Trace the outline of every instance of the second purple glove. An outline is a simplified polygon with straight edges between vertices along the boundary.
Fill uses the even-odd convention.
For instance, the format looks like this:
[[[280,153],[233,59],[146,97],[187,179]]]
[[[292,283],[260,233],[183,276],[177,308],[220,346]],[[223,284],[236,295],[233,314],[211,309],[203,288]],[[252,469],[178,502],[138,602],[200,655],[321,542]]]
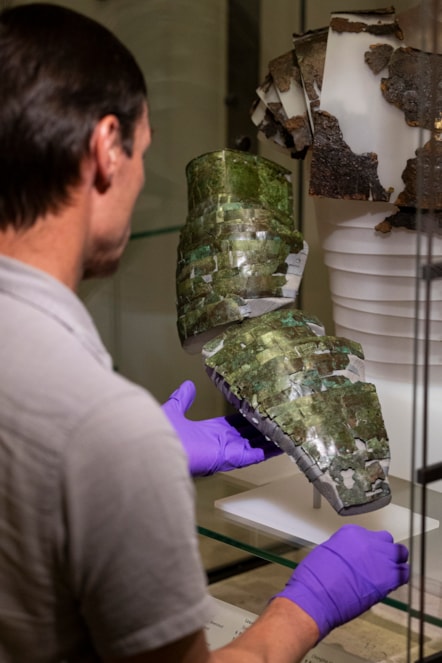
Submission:
[[[275,444],[266,440],[242,415],[237,414],[197,421],[190,420],[184,415],[193,403],[196,393],[195,385],[190,381],[185,381],[169,398],[162,408],[178,435],[188,456],[190,473],[194,476],[203,476],[252,465],[282,453]]]
[[[343,526],[326,541],[312,550],[296,568],[283,591],[275,596],[287,598],[298,605],[317,622],[321,640],[334,628],[356,617],[384,598],[391,591],[409,581],[408,550],[404,545],[395,543],[390,533],[386,531],[371,531],[357,525],[349,524]]]

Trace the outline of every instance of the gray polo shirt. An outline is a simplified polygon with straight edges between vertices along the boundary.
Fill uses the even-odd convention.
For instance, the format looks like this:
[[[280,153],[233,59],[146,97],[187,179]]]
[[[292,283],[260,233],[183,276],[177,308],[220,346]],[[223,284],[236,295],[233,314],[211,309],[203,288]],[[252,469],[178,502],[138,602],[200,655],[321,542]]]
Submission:
[[[0,662],[5,663],[95,661],[96,655],[120,657],[159,647],[203,627],[213,613],[199,556],[194,518],[193,485],[188,473],[186,455],[157,402],[145,391],[112,372],[111,361],[83,304],[68,288],[46,274],[9,258],[0,257]]]

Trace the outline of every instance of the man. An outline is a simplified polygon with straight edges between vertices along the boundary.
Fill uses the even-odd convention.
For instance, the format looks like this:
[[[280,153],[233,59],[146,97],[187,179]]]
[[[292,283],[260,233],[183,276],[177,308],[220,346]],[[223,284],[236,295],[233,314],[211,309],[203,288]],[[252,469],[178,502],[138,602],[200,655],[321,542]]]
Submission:
[[[20,661],[86,663],[93,661],[148,663],[296,662],[331,629],[359,614],[408,579],[407,549],[392,542],[390,534],[351,526],[343,527],[325,544],[315,549],[298,567],[288,583],[253,626],[229,646],[209,653],[203,631],[212,613],[195,532],[192,485],[189,472],[204,474],[261,460],[268,454],[264,445],[251,445],[223,418],[200,423],[188,423],[184,414],[193,396],[193,386],[185,382],[162,409],[148,393],[112,371],[111,362],[86,311],[75,293],[81,278],[112,273],[128,240],[132,208],[143,183],[143,156],[151,140],[144,80],[131,54],[107,30],[83,16],[54,5],[31,4],[0,13],[0,305],[1,309],[0,462],[0,660],[4,663]],[[195,434],[204,440],[204,451],[192,444]],[[168,419],[180,434],[180,443]]]

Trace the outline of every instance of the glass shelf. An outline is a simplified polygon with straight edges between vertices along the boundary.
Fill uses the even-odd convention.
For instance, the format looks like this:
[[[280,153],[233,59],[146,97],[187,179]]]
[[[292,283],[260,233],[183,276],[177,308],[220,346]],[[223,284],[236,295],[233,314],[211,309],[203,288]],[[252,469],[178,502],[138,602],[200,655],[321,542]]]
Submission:
[[[195,480],[197,498],[196,509],[198,529],[199,534],[236,548],[250,555],[294,569],[311,547],[288,536],[274,535],[257,524],[246,523],[214,506],[216,501],[257,487],[242,480],[230,477],[228,473],[221,473],[212,477],[199,478]],[[400,588],[388,596],[383,603],[438,627],[442,627],[442,578],[440,566],[440,558],[442,547],[442,531],[440,527],[426,533],[426,549],[427,547],[425,594],[426,600],[423,614],[419,604],[413,595],[416,591],[420,592],[420,569],[413,559],[418,557],[421,536],[415,536],[412,540],[404,541],[411,553],[412,565],[412,580],[408,586]],[[409,482],[391,476],[390,481],[395,504],[408,508],[411,499]],[[442,494],[434,491],[427,491],[427,516],[439,520],[442,510]],[[416,512],[416,494],[413,498]],[[343,517],[342,525],[347,521]]]
[[[149,238],[157,237],[161,235],[178,233],[181,231],[182,225],[173,226],[162,228],[149,229],[143,230],[133,231],[129,238],[131,242],[132,241]]]

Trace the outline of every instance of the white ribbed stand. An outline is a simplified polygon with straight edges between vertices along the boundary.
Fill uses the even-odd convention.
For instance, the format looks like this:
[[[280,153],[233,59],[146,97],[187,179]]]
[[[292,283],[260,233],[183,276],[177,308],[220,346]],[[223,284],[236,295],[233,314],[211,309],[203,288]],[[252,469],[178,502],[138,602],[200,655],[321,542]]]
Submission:
[[[419,250],[420,263],[425,262],[426,248],[425,242],[419,248],[417,232],[395,228],[389,235],[375,232],[374,226],[395,210],[392,205],[381,203],[317,199],[315,203],[318,226],[326,263],[328,267],[336,335],[346,337],[360,342],[364,351],[366,368],[366,380],[376,385],[390,442],[391,456],[390,474],[408,480],[412,477],[412,427],[415,332],[419,340],[417,345],[418,381],[422,381],[424,320],[424,286],[422,282],[419,299],[422,303],[416,306],[416,275],[418,268],[416,256]],[[442,455],[442,280],[434,280],[431,289],[431,320],[429,339],[430,388],[428,392],[428,425],[429,436],[428,463],[440,462]],[[434,236],[432,261],[442,260],[442,236]],[[431,485],[432,489],[442,491],[442,480]],[[416,462],[419,466],[421,451],[418,438]],[[418,414],[421,410],[422,396],[418,389]]]

